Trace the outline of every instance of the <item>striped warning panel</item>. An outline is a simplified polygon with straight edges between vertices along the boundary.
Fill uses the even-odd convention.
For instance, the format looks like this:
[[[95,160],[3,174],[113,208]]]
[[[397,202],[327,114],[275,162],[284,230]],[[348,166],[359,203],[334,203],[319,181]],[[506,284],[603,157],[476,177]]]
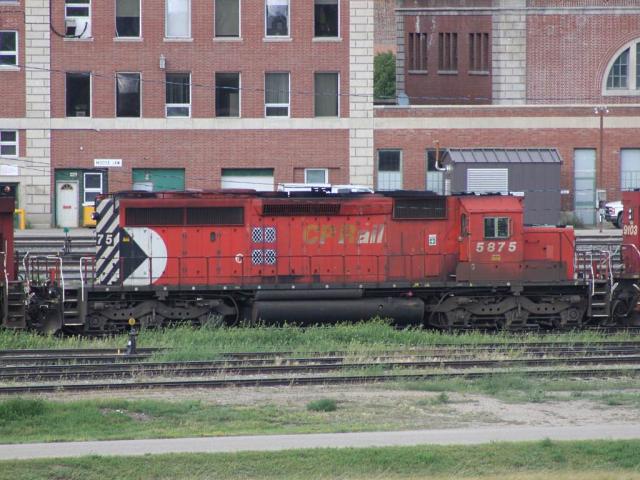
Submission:
[[[96,227],[96,282],[103,285],[109,285],[117,283],[120,277],[119,272],[120,248],[119,203],[116,199],[110,197],[101,200],[96,207],[96,212],[98,215],[98,221]]]

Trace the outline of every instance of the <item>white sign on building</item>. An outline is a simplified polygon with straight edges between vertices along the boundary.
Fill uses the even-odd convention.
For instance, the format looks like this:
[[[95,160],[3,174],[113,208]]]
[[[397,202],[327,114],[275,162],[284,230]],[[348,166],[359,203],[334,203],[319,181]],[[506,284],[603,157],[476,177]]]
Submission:
[[[122,167],[122,159],[94,159],[94,167],[99,168],[117,168]]]

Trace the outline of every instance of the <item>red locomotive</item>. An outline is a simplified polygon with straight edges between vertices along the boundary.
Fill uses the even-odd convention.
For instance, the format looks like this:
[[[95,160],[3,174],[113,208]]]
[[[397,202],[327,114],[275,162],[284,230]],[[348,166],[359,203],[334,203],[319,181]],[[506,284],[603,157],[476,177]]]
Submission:
[[[635,282],[640,270],[640,254],[625,244],[622,250],[627,270],[614,273],[612,257],[608,253],[576,252],[573,228],[524,226],[522,197],[494,195],[439,196],[429,192],[389,192],[373,194],[265,193],[238,190],[217,192],[124,192],[100,197],[96,203],[96,257],[81,262],[82,283],[71,287],[54,272],[44,281],[33,281],[33,270],[27,272],[28,289],[31,294],[23,322],[45,330],[76,329],[88,332],[123,329],[131,316],[147,327],[177,322],[207,323],[262,322],[329,322],[366,319],[375,316],[394,318],[397,322],[451,329],[490,328],[578,328],[588,325],[615,325],[628,321],[639,297]],[[629,244],[638,245],[637,237],[624,237]],[[633,199],[636,213],[640,202],[640,193]]]

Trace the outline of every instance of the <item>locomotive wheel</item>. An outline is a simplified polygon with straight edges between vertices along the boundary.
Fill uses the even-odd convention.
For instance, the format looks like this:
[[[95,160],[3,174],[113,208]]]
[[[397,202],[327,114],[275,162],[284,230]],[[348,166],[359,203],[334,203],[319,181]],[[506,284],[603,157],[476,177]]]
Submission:
[[[59,311],[55,309],[49,309],[43,317],[41,325],[42,332],[48,335],[52,335],[57,333],[61,330],[62,326],[62,317]]]
[[[631,319],[629,315],[630,311],[629,303],[624,299],[620,298],[615,300],[612,306],[612,311],[611,316],[613,321],[615,325],[622,326],[627,326],[631,323]]]

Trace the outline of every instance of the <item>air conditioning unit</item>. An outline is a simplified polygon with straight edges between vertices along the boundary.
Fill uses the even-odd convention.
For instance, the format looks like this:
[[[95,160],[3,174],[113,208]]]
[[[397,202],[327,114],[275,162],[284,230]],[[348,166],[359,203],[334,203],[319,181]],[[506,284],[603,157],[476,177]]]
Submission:
[[[89,18],[83,17],[77,17],[75,18],[67,18],[65,22],[65,34],[67,37],[80,38],[91,38],[91,23]]]

